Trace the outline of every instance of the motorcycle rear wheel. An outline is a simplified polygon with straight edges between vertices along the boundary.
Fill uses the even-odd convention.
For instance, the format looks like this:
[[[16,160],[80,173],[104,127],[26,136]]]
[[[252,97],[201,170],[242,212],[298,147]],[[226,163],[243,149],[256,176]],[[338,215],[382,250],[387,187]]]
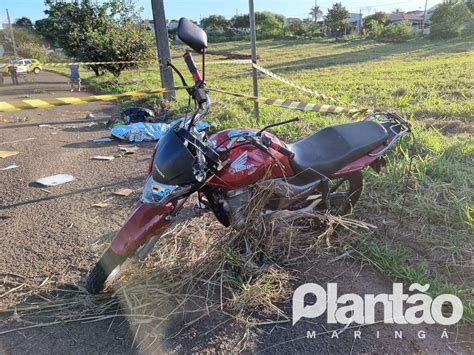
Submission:
[[[121,256],[117,254],[109,247],[102,256],[91,271],[88,276],[85,287],[88,292],[92,294],[97,294],[103,291],[107,285],[119,276],[128,263],[129,258],[125,256]]]
[[[352,212],[352,210],[359,199],[363,190],[363,176],[361,171],[357,171],[333,180],[330,185],[330,193],[329,197],[330,205],[330,213],[336,215],[345,215]]]

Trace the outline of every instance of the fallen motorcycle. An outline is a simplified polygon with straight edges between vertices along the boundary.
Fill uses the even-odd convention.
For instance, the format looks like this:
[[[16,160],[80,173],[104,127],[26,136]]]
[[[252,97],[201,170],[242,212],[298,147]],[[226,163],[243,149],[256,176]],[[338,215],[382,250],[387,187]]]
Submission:
[[[167,229],[181,210],[185,202],[193,193],[197,193],[200,201],[210,209],[221,224],[238,228],[244,227],[244,207],[251,198],[255,186],[267,183],[273,187],[271,197],[261,212],[263,216],[270,216],[280,210],[318,211],[323,213],[345,214],[351,211],[361,195],[363,187],[362,170],[370,166],[378,172],[384,162],[383,155],[402,137],[411,131],[410,122],[395,113],[381,113],[371,114],[361,121],[330,126],[291,144],[286,144],[267,131],[272,127],[298,121],[294,119],[269,125],[261,129],[244,128],[223,130],[208,137],[206,130],[196,128],[196,123],[208,114],[211,103],[204,80],[197,68],[191,53],[186,50],[184,59],[195,83],[187,89],[196,106],[194,114],[170,129],[159,141],[152,157],[148,176],[141,199],[135,204],[127,220],[113,239],[110,246],[89,274],[85,288],[91,293],[99,293],[119,274],[127,261],[134,257],[144,258]],[[203,30],[187,19],[181,18],[176,34],[182,41],[197,52],[202,54],[203,71],[205,75],[205,51],[207,47],[207,35]],[[182,74],[172,63],[168,63],[181,79],[184,86],[188,86]]]

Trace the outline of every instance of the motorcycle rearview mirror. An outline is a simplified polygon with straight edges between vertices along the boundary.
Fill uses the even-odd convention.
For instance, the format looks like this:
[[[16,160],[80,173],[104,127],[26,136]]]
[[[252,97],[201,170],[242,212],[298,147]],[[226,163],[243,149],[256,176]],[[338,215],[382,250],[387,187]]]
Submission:
[[[204,54],[207,47],[207,36],[206,32],[197,25],[190,20],[184,17],[179,20],[177,31],[177,35],[179,39],[190,47],[194,50],[199,53]]]
[[[207,35],[205,31],[189,19],[183,17],[179,21],[177,31],[177,35],[179,39],[194,50],[202,55],[202,67],[203,77],[202,81],[204,81],[205,75],[205,52],[208,46]]]

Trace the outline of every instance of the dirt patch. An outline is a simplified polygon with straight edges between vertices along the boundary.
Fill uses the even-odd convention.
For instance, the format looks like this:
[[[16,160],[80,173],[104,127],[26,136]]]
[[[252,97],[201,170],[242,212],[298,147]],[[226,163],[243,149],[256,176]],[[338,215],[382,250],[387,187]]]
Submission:
[[[419,122],[429,128],[434,128],[439,130],[442,134],[447,135],[451,135],[464,133],[469,134],[474,134],[474,125],[471,123],[467,123],[460,120],[446,120],[428,119]]]

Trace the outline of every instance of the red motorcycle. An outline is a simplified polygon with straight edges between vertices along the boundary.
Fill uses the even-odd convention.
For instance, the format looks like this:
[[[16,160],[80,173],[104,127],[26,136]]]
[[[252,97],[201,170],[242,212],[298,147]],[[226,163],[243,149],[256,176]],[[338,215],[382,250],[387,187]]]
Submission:
[[[349,213],[360,197],[363,187],[362,170],[370,166],[378,172],[384,163],[383,154],[411,129],[409,121],[394,113],[373,113],[361,121],[330,126],[292,144],[286,144],[266,131],[272,127],[298,121],[293,119],[267,126],[259,130],[246,128],[220,131],[208,137],[205,129],[199,129],[198,121],[209,112],[210,100],[207,89],[190,52],[185,52],[184,59],[196,83],[187,91],[197,107],[193,115],[183,120],[161,138],[155,149],[142,197],[135,205],[126,222],[114,237],[110,246],[89,274],[86,287],[90,293],[99,293],[123,268],[124,263],[132,257],[144,258],[173,221],[191,194],[197,192],[199,200],[207,206],[224,226],[243,227],[244,221],[243,209],[251,197],[255,184],[272,183],[272,195],[262,212],[263,216],[270,216],[278,210],[294,210],[317,211],[341,214]],[[202,54],[203,74],[205,71],[205,51],[207,47],[207,35],[203,30],[183,17],[179,22],[177,34],[180,39],[197,52]],[[181,79],[184,86],[188,86],[183,76],[176,67],[168,63]]]

